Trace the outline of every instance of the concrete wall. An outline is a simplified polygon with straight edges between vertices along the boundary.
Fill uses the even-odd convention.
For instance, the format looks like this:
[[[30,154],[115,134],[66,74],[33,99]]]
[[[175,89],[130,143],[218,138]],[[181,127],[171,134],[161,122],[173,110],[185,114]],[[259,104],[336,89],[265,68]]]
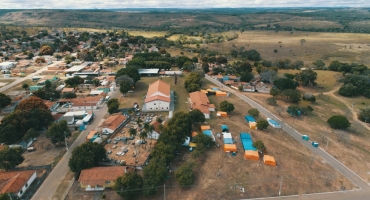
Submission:
[[[146,110],[149,111],[158,111],[169,110],[169,107],[170,103],[168,102],[163,101],[159,100],[155,100],[150,102],[149,102],[145,104],[146,106]]]

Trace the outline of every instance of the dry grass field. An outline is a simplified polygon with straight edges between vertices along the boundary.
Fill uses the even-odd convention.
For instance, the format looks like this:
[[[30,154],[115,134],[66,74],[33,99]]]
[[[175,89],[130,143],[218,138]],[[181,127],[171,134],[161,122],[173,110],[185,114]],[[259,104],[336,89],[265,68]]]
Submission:
[[[352,119],[352,115],[349,108],[342,102],[332,96],[324,95],[311,105],[314,109],[313,113],[306,116],[301,116],[297,118],[291,117],[286,111],[287,107],[291,104],[281,100],[278,100],[278,106],[267,105],[266,100],[270,95],[251,93],[246,93],[244,94],[258,102],[288,124],[297,129],[300,133],[309,135],[311,140],[318,141],[322,147],[326,149],[326,144],[328,143],[327,151],[333,156],[359,175],[366,181],[370,181],[370,162],[368,158],[370,154],[370,144],[369,146],[370,136],[368,130],[356,121]],[[343,132],[341,131],[331,129],[327,123],[327,119],[334,115],[338,115],[338,114],[347,116],[351,123],[351,128]],[[370,100],[362,99],[366,106],[370,104]],[[341,135],[345,136],[339,141]]]
[[[147,38],[158,37],[164,37],[166,33],[165,31],[130,31],[132,30],[128,31],[129,34],[135,36],[142,36]]]
[[[211,119],[207,121],[215,134],[222,131],[220,125],[224,124],[228,125],[233,137],[237,142],[239,153],[234,157],[223,152],[222,145],[222,140],[216,139],[221,146],[220,148],[211,148],[200,160],[196,167],[196,180],[192,187],[186,188],[180,188],[177,183],[172,174],[170,179],[166,181],[166,187],[167,199],[231,199],[250,198],[278,196],[280,182],[282,181],[281,195],[304,194],[309,193],[335,191],[340,190],[343,185],[347,189],[351,189],[354,187],[351,182],[341,175],[322,159],[300,145],[300,143],[281,130],[270,127],[266,131],[250,130],[244,118],[251,107],[243,101],[233,95],[229,97],[223,97],[209,96],[211,102],[218,106],[221,101],[226,100],[234,104],[236,108],[227,118],[217,118],[214,112],[212,114]],[[260,140],[264,142],[267,149],[267,153],[275,157],[277,163],[277,167],[268,166],[259,161],[244,160],[243,153],[239,138],[239,132],[247,132],[251,133],[253,140]],[[186,153],[176,159],[170,169],[175,169],[191,156],[191,153]],[[164,199],[161,190],[158,196],[146,199]],[[236,187],[242,187],[245,189],[244,193]],[[206,84],[204,88],[209,88]],[[264,118],[263,115],[258,118]]]
[[[301,91],[315,93],[327,92],[332,90],[342,84],[338,82],[337,81],[336,76],[337,76],[341,77],[341,73],[337,72],[320,70],[314,70],[317,74],[317,78],[316,83],[317,83],[317,87],[313,88],[309,87],[299,88]],[[293,74],[300,73],[300,70],[278,70],[278,76],[282,78],[285,73]],[[322,87],[324,88],[320,89],[318,89]]]
[[[370,35],[366,34],[338,33],[328,33],[300,32],[296,31],[292,32],[281,31],[277,33],[273,31],[245,31],[236,39],[231,41],[214,44],[202,44],[201,47],[210,50],[218,51],[224,54],[228,54],[230,50],[234,49],[233,44],[238,49],[243,46],[247,49],[255,49],[260,53],[262,58],[266,60],[274,61],[278,59],[285,59],[287,58],[293,61],[298,60],[303,60],[306,65],[310,66],[312,62],[321,59],[328,65],[331,61],[336,60],[344,62],[358,62],[370,66],[370,46],[367,44],[370,39]],[[302,38],[306,41],[302,46],[301,42]],[[277,49],[278,53],[274,53],[274,49]]]

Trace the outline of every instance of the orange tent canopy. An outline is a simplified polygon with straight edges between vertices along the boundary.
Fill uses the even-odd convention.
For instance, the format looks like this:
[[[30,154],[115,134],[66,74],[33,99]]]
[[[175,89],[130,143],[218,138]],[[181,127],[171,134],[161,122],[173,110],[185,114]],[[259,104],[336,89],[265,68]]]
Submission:
[[[236,152],[237,150],[237,148],[235,144],[224,144],[224,152]]]
[[[257,151],[247,150],[246,150],[244,154],[244,158],[246,159],[253,160],[259,160],[259,155]]]
[[[223,117],[227,117],[228,116],[227,112],[218,111],[217,114],[217,116]]]
[[[192,132],[192,137],[194,137],[198,135],[198,133],[196,132]]]
[[[208,130],[210,130],[211,129],[209,125],[201,125],[201,131]]]
[[[264,161],[264,164],[274,166],[276,166],[276,163],[274,157],[268,155],[264,155],[264,159],[263,157]]]

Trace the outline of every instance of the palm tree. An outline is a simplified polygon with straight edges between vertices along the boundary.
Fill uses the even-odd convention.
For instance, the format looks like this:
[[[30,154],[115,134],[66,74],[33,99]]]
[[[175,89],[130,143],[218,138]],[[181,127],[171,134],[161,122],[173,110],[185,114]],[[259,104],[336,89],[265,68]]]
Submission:
[[[132,128],[130,128],[129,131],[130,136],[131,136],[135,137],[137,132],[137,130]]]
[[[141,131],[140,136],[139,134],[141,141],[142,139],[145,143],[145,150],[146,148],[146,144],[145,139],[147,138],[148,134],[146,131]]]

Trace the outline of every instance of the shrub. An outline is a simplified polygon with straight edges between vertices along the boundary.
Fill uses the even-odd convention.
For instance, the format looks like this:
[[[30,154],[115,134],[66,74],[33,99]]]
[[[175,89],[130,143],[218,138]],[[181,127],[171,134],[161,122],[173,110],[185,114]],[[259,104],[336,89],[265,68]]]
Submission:
[[[252,108],[248,110],[248,114],[253,116],[256,117],[260,114],[259,113],[258,109],[254,108]]]
[[[331,127],[335,129],[344,129],[349,128],[351,124],[345,116],[339,115],[335,115],[331,117],[327,120],[327,122],[330,126]]]

